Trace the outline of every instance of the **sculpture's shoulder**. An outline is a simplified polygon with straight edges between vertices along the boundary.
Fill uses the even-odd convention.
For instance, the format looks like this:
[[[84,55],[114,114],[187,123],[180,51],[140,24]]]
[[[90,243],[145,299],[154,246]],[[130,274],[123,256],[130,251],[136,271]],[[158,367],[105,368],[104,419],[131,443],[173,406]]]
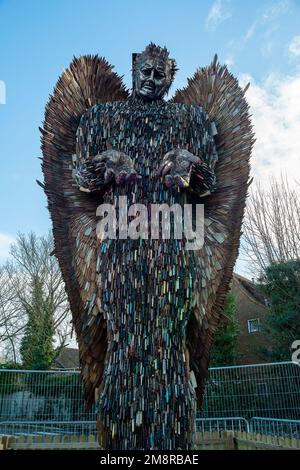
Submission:
[[[190,105],[182,103],[177,103],[170,101],[163,101],[144,102],[140,100],[130,100],[119,102],[118,109],[122,112],[130,114],[133,113],[136,115],[147,115],[157,117],[162,116],[173,119],[176,119],[177,116],[181,115],[191,119],[207,118],[207,114],[203,108],[203,107],[196,105]]]
[[[214,138],[218,133],[217,127],[215,121],[211,119],[208,113],[202,106],[198,105],[191,105],[180,103],[167,102],[168,110],[169,115],[179,122],[181,126],[186,127],[190,126],[195,129],[199,129],[206,134],[209,139]]]
[[[208,113],[205,110],[202,106],[196,105],[191,105],[182,103],[178,103],[170,101],[166,101],[168,102],[165,102],[166,108],[170,114],[176,115],[181,114],[189,117],[192,119],[202,119],[206,120],[209,119]]]
[[[162,118],[170,123],[178,120],[179,122],[194,123],[194,125],[209,121],[208,115],[202,106],[194,105],[190,105],[182,103],[175,103],[171,101],[163,101],[146,103],[142,101],[137,101],[129,99],[125,101],[116,101],[97,104],[88,109],[82,116],[80,122],[79,127],[82,131],[101,126],[114,122],[115,124],[121,120],[130,121],[146,117],[154,122]]]
[[[112,101],[114,102],[100,103],[93,106],[88,109],[83,113],[81,117],[79,126],[84,126],[88,125],[93,126],[96,122],[98,123],[105,116],[112,116],[116,113],[127,107],[127,101]]]
[[[144,112],[151,111],[155,113],[164,113],[172,115],[183,114],[193,116],[198,116],[207,115],[206,111],[201,106],[195,105],[190,105],[182,103],[176,103],[171,101],[151,102],[153,103],[136,102],[130,99],[125,101],[116,101],[97,104],[88,109],[82,116],[82,119],[92,119],[96,117],[101,117],[101,115],[122,112],[130,111],[134,110]]]

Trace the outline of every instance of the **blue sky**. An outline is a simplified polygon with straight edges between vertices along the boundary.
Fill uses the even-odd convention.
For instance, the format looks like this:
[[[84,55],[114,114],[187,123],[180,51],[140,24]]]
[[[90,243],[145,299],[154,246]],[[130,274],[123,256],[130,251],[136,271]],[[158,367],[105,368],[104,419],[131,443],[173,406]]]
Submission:
[[[36,186],[35,179],[42,179],[38,157],[41,156],[39,131],[47,98],[63,68],[67,67],[74,55],[97,53],[106,57],[124,77],[126,84],[130,86],[131,53],[141,51],[150,40],[167,46],[180,67],[174,88],[184,85],[187,77],[191,76],[197,67],[208,64],[216,51],[221,62],[227,63],[231,71],[243,81],[250,79],[253,85],[249,95],[259,139],[255,152],[253,172],[263,178],[270,167],[274,168],[276,175],[281,169],[282,155],[286,145],[291,146],[289,150],[290,160],[285,167],[294,174],[295,164],[299,164],[299,147],[298,140],[300,117],[300,86],[300,0],[184,0],[122,0],[0,0],[0,79],[6,85],[6,104],[0,104],[0,150],[1,154],[0,189],[0,259],[6,257],[9,243],[16,235],[18,231],[27,232],[31,230],[43,235],[49,228],[50,224],[45,197],[40,187]],[[281,126],[281,116],[285,122]]]

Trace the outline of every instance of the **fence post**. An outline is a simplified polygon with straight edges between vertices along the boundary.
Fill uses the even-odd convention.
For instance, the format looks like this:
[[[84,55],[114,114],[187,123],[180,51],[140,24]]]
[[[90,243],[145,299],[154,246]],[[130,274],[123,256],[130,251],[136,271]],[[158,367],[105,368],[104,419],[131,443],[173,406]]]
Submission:
[[[0,437],[0,450],[5,450],[9,448],[10,443],[13,439],[12,436],[4,436]]]
[[[226,431],[223,433],[224,439],[224,450],[236,450],[236,445],[234,433],[233,431]]]

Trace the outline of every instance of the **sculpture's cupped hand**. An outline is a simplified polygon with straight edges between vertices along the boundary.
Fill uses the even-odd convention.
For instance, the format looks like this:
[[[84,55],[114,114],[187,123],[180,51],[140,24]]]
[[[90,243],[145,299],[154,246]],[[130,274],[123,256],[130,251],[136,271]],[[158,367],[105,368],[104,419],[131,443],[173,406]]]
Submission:
[[[102,191],[109,185],[113,183],[120,185],[137,181],[142,178],[134,169],[133,163],[130,157],[121,151],[110,149],[97,155],[90,160],[86,160],[77,167],[75,174],[76,181],[81,191],[86,192]]]
[[[95,165],[95,169],[96,173],[102,173],[104,179],[104,183],[110,183],[114,182],[119,185],[134,182],[142,178],[139,176],[135,169],[131,158],[126,154],[120,151],[111,149],[101,153],[93,158],[93,164]]]
[[[158,176],[162,176],[164,178],[164,182],[167,187],[171,187],[173,186],[181,188],[188,188],[190,184],[190,180],[192,169],[195,164],[201,164],[201,159],[191,153],[185,149],[181,149],[175,148],[165,154],[161,165],[158,171]]]

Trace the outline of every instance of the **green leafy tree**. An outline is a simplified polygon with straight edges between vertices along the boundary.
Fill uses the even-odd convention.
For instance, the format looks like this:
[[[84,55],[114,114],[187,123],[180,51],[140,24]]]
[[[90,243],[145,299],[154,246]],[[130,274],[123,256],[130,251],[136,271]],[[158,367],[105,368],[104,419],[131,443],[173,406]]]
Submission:
[[[212,349],[210,365],[213,366],[219,366],[234,365],[238,358],[238,341],[239,327],[236,315],[236,309],[235,298],[233,294],[229,293],[226,299],[224,309],[224,317],[216,333],[213,349]]]
[[[48,369],[54,361],[57,353],[54,347],[54,337],[55,331],[53,317],[53,312],[45,297],[42,281],[38,277],[32,280],[31,293],[31,299],[26,308],[28,318],[21,344],[20,350],[23,366],[27,369]]]
[[[300,259],[286,262],[272,264],[265,270],[265,274],[261,279],[261,287],[268,297],[270,304],[269,312],[266,317],[263,323],[263,333],[268,341],[268,347],[262,348],[261,351],[267,360],[291,360],[292,351],[291,346],[294,341],[300,339]]]

